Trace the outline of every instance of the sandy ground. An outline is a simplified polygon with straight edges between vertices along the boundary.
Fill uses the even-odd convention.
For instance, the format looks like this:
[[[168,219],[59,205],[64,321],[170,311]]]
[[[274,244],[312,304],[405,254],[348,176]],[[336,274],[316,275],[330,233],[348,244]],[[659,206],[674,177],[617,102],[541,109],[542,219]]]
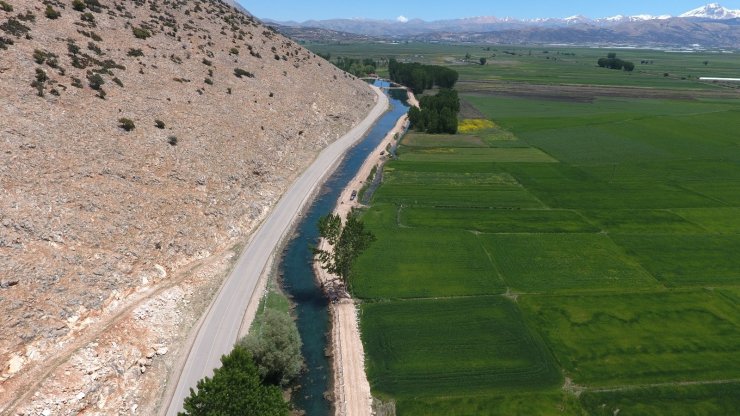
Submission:
[[[361,341],[358,320],[358,311],[356,303],[346,292],[339,281],[338,277],[327,272],[320,267],[318,263],[314,263],[315,273],[326,290],[340,295],[338,301],[331,305],[333,361],[334,375],[335,415],[340,416],[372,416],[372,398],[369,383],[365,372],[364,359],[364,349]],[[408,125],[408,119],[406,115],[399,118],[394,127],[370,154],[355,176],[341,194],[333,211],[344,219],[351,209],[362,206],[357,199],[351,200],[352,191],[359,191],[367,179],[373,167],[383,163],[388,156],[385,152],[387,145],[393,142],[397,133],[400,135]],[[419,105],[414,96],[409,91],[409,104]],[[331,248],[323,239],[319,244],[320,249],[327,250]]]

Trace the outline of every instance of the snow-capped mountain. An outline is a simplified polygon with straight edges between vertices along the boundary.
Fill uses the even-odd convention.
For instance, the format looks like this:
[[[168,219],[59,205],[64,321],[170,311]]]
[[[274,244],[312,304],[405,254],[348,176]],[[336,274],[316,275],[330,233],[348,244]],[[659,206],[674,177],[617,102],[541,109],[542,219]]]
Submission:
[[[740,9],[736,10],[726,8],[717,3],[711,3],[701,7],[697,8],[682,14],[678,17],[687,18],[701,18],[714,19],[718,20],[740,18]]]
[[[648,14],[641,14],[630,16],[618,15],[609,17],[596,19],[595,21],[601,23],[613,23],[634,22],[654,20],[666,20],[671,18],[671,15],[664,15],[656,16]]]
[[[408,39],[468,42],[472,40],[498,42],[580,43],[585,44],[593,42],[631,44],[651,44],[685,46],[689,45],[718,46],[737,49],[740,44],[740,10],[727,9],[716,2],[687,12],[679,16],[642,14],[634,15],[619,15],[595,19],[580,15],[563,18],[542,18],[521,20],[508,17],[482,16],[433,21],[406,18],[389,20],[361,19],[343,19],[317,20],[302,22],[271,22],[294,28],[321,29],[386,39]]]

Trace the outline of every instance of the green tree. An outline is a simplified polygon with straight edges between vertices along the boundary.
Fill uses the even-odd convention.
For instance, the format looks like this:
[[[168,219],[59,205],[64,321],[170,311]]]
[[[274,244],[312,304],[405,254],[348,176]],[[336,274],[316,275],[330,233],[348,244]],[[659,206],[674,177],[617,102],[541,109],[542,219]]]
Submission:
[[[285,386],[295,381],[303,368],[303,358],[301,354],[301,339],[296,325],[290,314],[272,309],[266,309],[262,324],[259,331],[251,332],[243,340],[242,345],[251,353],[259,373],[264,383],[275,385]]]
[[[179,413],[179,416],[240,416],[249,415],[272,416],[287,416],[290,410],[288,403],[283,400],[281,390],[276,386],[267,386],[262,383],[256,367],[250,354],[243,346],[237,345],[231,353],[221,357],[222,366],[214,370],[213,378],[206,377],[197,383],[197,392],[191,388],[189,397],[184,400],[184,411]]]
[[[483,57],[481,57],[480,60],[479,59],[481,65],[486,65],[487,61],[487,58]]]
[[[330,252],[314,248],[314,252],[317,256],[323,268],[329,272],[338,276],[344,281],[348,282],[353,262],[375,239],[374,235],[368,230],[364,229],[364,223],[358,218],[356,213],[353,210],[348,216],[338,238],[333,234],[334,230],[333,226],[323,229],[326,233],[322,232],[321,222],[334,224],[339,215],[333,214],[328,215],[336,218],[324,220],[323,217],[319,222],[319,229],[321,237],[327,239],[333,247],[333,252]],[[331,244],[331,239],[335,240],[336,244]]]

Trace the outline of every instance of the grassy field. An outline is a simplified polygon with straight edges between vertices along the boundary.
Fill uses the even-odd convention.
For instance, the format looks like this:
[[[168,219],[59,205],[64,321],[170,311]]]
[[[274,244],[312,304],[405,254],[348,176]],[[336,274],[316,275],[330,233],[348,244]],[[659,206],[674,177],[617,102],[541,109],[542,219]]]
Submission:
[[[461,74],[462,117],[469,119],[464,135],[406,134],[398,150],[399,158],[386,164],[383,182],[362,218],[378,239],[356,262],[351,282],[354,295],[362,300],[361,319],[369,376],[375,396],[396,402],[397,415],[674,415],[740,414],[740,134],[740,88],[697,81],[697,76],[732,76],[740,62],[734,54],[683,54],[637,50],[616,51],[621,58],[641,63],[632,74],[596,68],[595,61],[609,51],[596,49],[496,47],[407,44],[310,46],[334,56],[388,56],[455,67]],[[465,53],[490,59],[486,67],[460,62]]]
[[[617,410],[623,415],[648,416],[661,414],[678,416],[713,415],[734,415],[740,407],[740,397],[737,393],[740,389],[740,382],[734,382],[700,385],[667,386],[648,388],[640,388],[623,391],[595,393],[585,392],[581,397],[581,402],[589,415],[600,416],[613,416]]]
[[[740,309],[720,291],[699,290],[687,292],[654,291],[649,293],[628,293],[603,295],[523,296],[519,302],[524,314],[546,339],[558,361],[575,384],[593,387],[632,385],[655,383],[722,380],[738,378],[737,360],[740,355]]]
[[[602,290],[622,290],[655,288],[659,283],[641,268],[639,263],[626,255],[611,239],[601,234],[549,233],[547,234],[491,234],[480,237],[482,244],[495,260],[509,288],[513,291],[523,293],[535,293],[572,292]]]
[[[362,321],[362,330],[368,355],[375,358],[368,364],[368,373],[375,391],[382,396],[394,398],[410,405],[418,398],[457,397],[473,398],[479,396],[502,395],[536,386],[551,388],[561,383],[561,376],[543,342],[525,327],[520,313],[513,302],[498,296],[364,303],[361,314],[373,318]],[[457,409],[458,414],[471,414],[469,410]],[[468,400],[471,405],[476,406],[475,400]]]
[[[352,288],[358,297],[367,299],[416,298],[447,296],[467,296],[479,294],[499,294],[505,291],[503,282],[480,245],[475,235],[469,232],[457,230],[391,229],[373,229],[377,239],[358,261],[355,267],[364,271],[352,280]],[[441,241],[447,245],[446,250],[438,250]]]

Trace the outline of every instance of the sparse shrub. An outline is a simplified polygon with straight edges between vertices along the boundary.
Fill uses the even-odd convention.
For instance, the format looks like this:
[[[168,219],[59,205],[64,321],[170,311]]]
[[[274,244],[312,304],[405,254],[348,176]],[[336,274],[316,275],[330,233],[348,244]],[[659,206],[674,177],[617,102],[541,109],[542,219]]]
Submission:
[[[119,127],[125,130],[126,131],[131,131],[136,128],[135,127],[133,120],[123,117],[118,120],[119,124]]]
[[[147,39],[147,38],[151,37],[151,34],[147,29],[139,27],[132,27],[132,30],[135,37],[139,39]]]
[[[155,126],[160,129],[164,129],[165,127],[165,123],[163,121],[156,119],[155,122]]]
[[[0,0],[0,9],[1,9],[6,12],[12,12],[13,10],[13,9],[12,5],[9,4],[4,1]]]
[[[251,78],[255,77],[254,76],[254,74],[250,72],[240,68],[235,68],[234,71],[235,76],[239,77],[237,78],[241,78],[244,76]]]
[[[88,49],[92,51],[97,55],[102,55],[102,51],[98,45],[93,42],[88,42],[88,46],[87,44]]]
[[[72,81],[71,85],[74,87],[82,89],[83,87],[83,85],[80,79],[75,77],[71,77]]]
[[[55,10],[51,5],[47,5],[45,12],[45,16],[50,19],[56,19],[61,16],[61,13]]]
[[[127,56],[134,57],[139,57],[144,56],[143,50],[139,49],[132,48],[127,52]]]
[[[105,84],[105,80],[103,78],[99,73],[95,73],[89,72],[87,76],[88,81],[91,88],[95,90],[100,90],[103,84]]]
[[[68,52],[72,55],[77,55],[80,51],[80,47],[75,44],[71,42],[67,44],[68,48]]]
[[[232,47],[230,50],[230,54],[234,55],[238,55],[239,54],[239,50],[235,47]]]
[[[232,89],[233,88],[229,87],[227,89],[227,94],[231,95],[232,93]]]
[[[80,12],[84,11],[86,7],[85,3],[81,0],[73,0],[72,5],[73,9]]]
[[[36,49],[35,48],[33,55],[33,57],[34,61],[38,64],[42,64],[45,62],[46,58],[46,53],[40,50]]]
[[[31,84],[31,86],[37,89],[37,95],[40,97],[44,97],[44,85],[48,78],[47,74],[44,70],[40,68],[36,68],[35,72],[36,74],[35,80]]]
[[[96,13],[100,13],[101,12],[103,7],[101,3],[97,0],[84,0],[84,2],[87,8]]]
[[[95,27],[96,26],[95,19],[94,15],[92,13],[88,12],[87,13],[83,13],[80,17],[81,20],[85,22],[87,22],[91,24],[91,26]]]
[[[204,58],[202,61],[203,64],[207,66],[211,66],[212,65],[212,61],[208,60],[209,59]]]
[[[204,82],[209,85],[213,85],[213,80],[210,78],[205,78]]]
[[[7,21],[0,25],[0,29],[9,34],[15,36],[19,38],[22,36],[27,34],[30,30],[30,28],[26,26],[21,23],[16,19],[11,17]]]
[[[29,10],[27,10],[25,14],[20,14],[16,17],[20,20],[28,22],[35,22],[36,18],[35,14],[33,13]]]
[[[115,77],[111,80],[118,85],[118,86],[123,88],[124,86],[122,82],[118,77]]]
[[[176,136],[172,135],[169,135],[167,139],[168,143],[172,146],[176,146],[178,142],[178,138]]]
[[[99,88],[98,92],[95,96],[101,99],[105,100],[105,98],[107,94],[103,88]]]
[[[14,43],[14,41],[12,39],[3,37],[0,36],[0,50],[2,50],[7,49],[7,45],[13,45]]]

